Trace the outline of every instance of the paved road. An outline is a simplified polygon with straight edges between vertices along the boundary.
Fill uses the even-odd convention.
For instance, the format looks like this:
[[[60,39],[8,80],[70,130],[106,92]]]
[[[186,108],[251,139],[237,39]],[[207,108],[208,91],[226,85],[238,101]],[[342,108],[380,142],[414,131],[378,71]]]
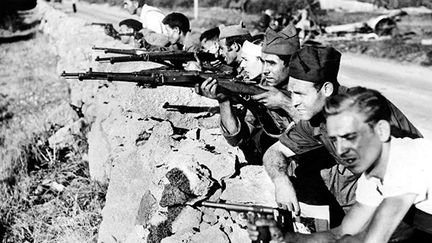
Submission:
[[[343,84],[349,86],[360,85],[376,89],[380,91],[401,109],[407,116],[422,132],[426,136],[432,138],[432,69],[410,64],[401,64],[394,61],[374,58],[361,55],[343,54],[339,81]]]
[[[344,85],[351,86],[360,85],[376,89],[380,91],[401,109],[407,116],[422,132],[426,136],[432,138],[432,68],[427,68],[414,65],[405,64],[401,64],[394,61],[367,57],[367,56],[344,53],[343,55],[339,77],[339,81]],[[118,7],[91,5],[84,2],[78,2],[78,13],[72,13],[72,1],[64,1],[63,5],[57,5],[72,16],[85,19],[91,22],[109,22],[115,25],[121,20],[132,16]]]

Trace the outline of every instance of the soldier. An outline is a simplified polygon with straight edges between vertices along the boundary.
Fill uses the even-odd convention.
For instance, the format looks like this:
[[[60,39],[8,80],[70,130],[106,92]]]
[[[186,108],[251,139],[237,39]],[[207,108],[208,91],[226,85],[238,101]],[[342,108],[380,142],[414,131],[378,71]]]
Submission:
[[[261,45],[252,43],[246,40],[243,44],[241,54],[241,61],[240,66],[243,71],[242,72],[244,78],[249,81],[253,81],[257,83],[261,83],[262,75],[264,67],[264,62],[261,57],[262,48]],[[257,43],[262,42],[261,40]]]
[[[259,103],[275,110],[270,112],[273,119],[280,130],[284,130],[293,120],[294,115],[289,113],[293,110],[286,104],[290,102],[290,97],[274,87],[282,87],[288,83],[288,62],[291,55],[299,48],[298,39],[295,30],[289,29],[277,33],[268,28],[261,53],[264,61],[264,81],[260,83],[262,87],[269,91],[262,94],[251,97],[258,101],[250,109],[260,105]],[[269,134],[265,130],[255,119],[246,120],[244,113],[240,114],[232,107],[233,103],[228,96],[216,92],[217,86],[217,81],[210,78],[201,85],[200,90],[204,96],[218,100],[220,108],[221,120],[221,126],[224,136],[232,146],[239,146],[243,151],[247,159],[250,163],[261,164],[263,154],[270,145],[277,141],[278,134]],[[250,52],[256,54],[260,53],[257,47],[249,46],[256,49]],[[245,51],[249,50],[247,43]],[[275,111],[279,108],[279,112]]]
[[[247,40],[252,42],[252,38],[249,32],[242,23],[238,25],[222,26],[219,27],[220,31],[219,39],[219,43],[221,50],[221,52],[224,57],[226,64],[233,68],[233,74],[240,74],[241,68],[240,69],[241,55],[241,50],[243,43]]]
[[[338,205],[347,208],[353,205],[356,182],[358,177],[348,171],[341,165],[336,165],[336,161],[342,161],[327,133],[327,129],[323,115],[324,104],[326,99],[334,95],[346,92],[347,88],[339,85],[337,78],[341,54],[332,47],[319,47],[305,46],[292,56],[289,67],[290,80],[288,86],[288,90],[291,94],[292,104],[298,112],[301,121],[282,135],[277,143],[268,149],[263,159],[265,168],[275,185],[276,200],[280,204],[285,205],[289,210],[300,213],[298,194],[302,198],[313,198],[318,201],[327,201],[330,206],[331,226],[335,228],[341,221],[341,211]],[[292,158],[324,147],[334,159],[309,160],[299,164],[296,170],[303,172],[297,175],[297,179],[309,186],[306,187],[296,185],[296,188],[307,188],[303,190],[296,190],[287,174],[287,169]],[[388,101],[391,111],[392,135],[398,137],[421,137],[420,133],[392,103]],[[337,201],[335,202],[326,188],[333,194]],[[320,185],[325,182],[327,186]],[[310,190],[315,187],[322,188]]]
[[[174,12],[169,14],[164,18],[162,22],[167,30],[168,39],[171,45],[171,50],[181,50],[191,52],[195,51],[199,51],[199,45],[196,40],[195,41],[191,35],[189,19],[185,15],[181,13]]]
[[[337,155],[342,159],[337,161],[356,175],[361,175],[356,190],[356,202],[345,217],[341,225],[329,231],[310,235],[290,233],[284,234],[274,227],[270,227],[273,234],[278,236],[276,240],[286,242],[305,242],[309,241],[318,242],[388,242],[392,234],[403,219],[414,226],[416,230],[409,242],[432,242],[432,200],[430,194],[432,187],[432,181],[430,177],[432,170],[430,150],[432,142],[422,138],[397,138],[391,135],[392,111],[390,104],[379,92],[361,87],[355,87],[342,94],[335,95],[326,101],[325,109],[326,125],[329,139],[333,142]],[[256,233],[250,230],[251,238],[255,239]],[[258,222],[259,226],[265,222]]]
[[[119,24],[119,34],[121,42],[125,44],[129,44],[133,46],[133,47],[140,48],[142,47],[142,34],[139,32],[142,28],[142,23],[134,19],[124,19],[126,20],[122,20]]]
[[[124,0],[123,6],[129,13],[139,15],[141,23],[143,24],[143,29],[147,29],[159,34],[166,34],[166,29],[162,22],[165,16],[160,9],[147,5],[144,0]]]
[[[167,31],[162,21],[165,16],[158,8],[152,7],[146,4],[144,0],[124,0],[123,6],[131,15],[135,14],[139,16],[143,28],[139,31],[142,33],[144,40],[143,44],[145,48],[152,50],[163,50],[169,43],[167,36]]]
[[[201,50],[205,52],[213,53],[218,55],[220,51],[220,47],[219,42],[220,31],[219,27],[215,27],[210,29],[203,32],[200,36]]]

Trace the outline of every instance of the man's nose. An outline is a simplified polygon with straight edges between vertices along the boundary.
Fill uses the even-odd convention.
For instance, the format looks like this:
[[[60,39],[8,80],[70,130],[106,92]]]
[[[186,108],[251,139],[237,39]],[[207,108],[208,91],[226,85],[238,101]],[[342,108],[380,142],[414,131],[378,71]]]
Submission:
[[[336,150],[339,155],[342,155],[348,151],[348,146],[346,142],[342,140],[341,141],[340,139],[336,141]]]
[[[296,107],[300,105],[301,101],[298,95],[296,95],[292,93],[291,92],[291,96],[292,104],[295,108]]]

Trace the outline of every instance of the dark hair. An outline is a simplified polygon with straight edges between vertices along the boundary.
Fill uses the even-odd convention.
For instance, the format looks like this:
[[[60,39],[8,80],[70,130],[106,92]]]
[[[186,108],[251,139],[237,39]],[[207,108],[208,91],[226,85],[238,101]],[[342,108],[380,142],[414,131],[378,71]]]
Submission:
[[[257,27],[258,27],[260,31],[264,31],[270,26],[271,18],[269,15],[265,14],[263,14],[260,18],[257,23]]]
[[[258,45],[262,45],[264,41],[265,35],[266,34],[259,34],[252,36],[250,42],[252,42],[254,44]]]
[[[336,94],[340,86],[339,82],[337,81],[323,81],[325,82],[321,82],[315,83],[314,82],[313,87],[318,91],[323,87],[326,82],[328,82],[332,84],[333,86],[333,91],[332,95]]]
[[[174,12],[169,14],[162,20],[163,25],[164,24],[167,25],[171,28],[173,28],[178,27],[183,34],[185,34],[190,31],[190,25],[189,20],[185,15],[181,13]]]
[[[131,28],[135,31],[137,32],[141,30],[143,27],[141,22],[137,20],[133,19],[126,19],[119,22],[119,26],[124,25],[125,25],[130,28]]]
[[[247,41],[252,41],[252,36],[249,34],[245,35],[243,35],[228,37],[226,39],[226,46],[228,47],[234,44],[235,43],[239,44],[241,47],[247,39]]]
[[[391,115],[391,111],[386,98],[382,94],[375,90],[358,86],[350,89],[345,93],[332,96],[327,99],[324,109],[324,114],[326,117],[339,114],[340,113],[347,110],[353,110],[364,115],[365,119],[364,121],[370,125],[376,124],[379,120],[383,120],[390,121]]]
[[[145,0],[131,0],[137,2],[138,2],[138,8],[140,8],[144,6],[145,2]]]
[[[205,31],[201,34],[199,39],[200,41],[207,40],[216,40],[218,39],[220,34],[220,30],[219,27],[214,27],[216,28],[212,28]]]

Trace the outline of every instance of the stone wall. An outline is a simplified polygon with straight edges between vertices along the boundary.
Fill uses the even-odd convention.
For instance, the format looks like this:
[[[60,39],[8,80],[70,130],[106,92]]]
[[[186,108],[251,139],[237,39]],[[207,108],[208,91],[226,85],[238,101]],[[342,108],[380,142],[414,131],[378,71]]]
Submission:
[[[198,96],[189,88],[160,87],[152,89],[141,88],[132,83],[67,80],[59,79],[59,82],[68,82],[70,89],[70,103],[80,108],[84,117],[66,127],[50,141],[52,146],[61,146],[64,138],[83,122],[91,124],[88,140],[89,146],[88,159],[92,179],[109,184],[98,238],[99,242],[210,242],[248,242],[244,218],[235,212],[199,207],[194,204],[204,199],[214,201],[222,200],[233,203],[257,204],[274,206],[273,185],[261,166],[247,165],[241,152],[237,149],[228,145],[221,134],[219,127],[219,115],[214,113],[218,102]],[[50,36],[50,44],[56,48],[59,57],[57,70],[59,75],[63,70],[70,72],[86,71],[90,67],[97,71],[136,71],[156,67],[155,63],[126,63],[113,65],[95,62],[94,57],[105,54],[91,50],[92,46],[119,48],[128,48],[122,44],[105,35],[101,27],[86,25],[85,21],[71,17],[51,8],[45,2],[39,1],[39,9],[44,16],[42,32]],[[164,109],[163,105],[167,102],[174,105],[199,107],[186,113]]]

